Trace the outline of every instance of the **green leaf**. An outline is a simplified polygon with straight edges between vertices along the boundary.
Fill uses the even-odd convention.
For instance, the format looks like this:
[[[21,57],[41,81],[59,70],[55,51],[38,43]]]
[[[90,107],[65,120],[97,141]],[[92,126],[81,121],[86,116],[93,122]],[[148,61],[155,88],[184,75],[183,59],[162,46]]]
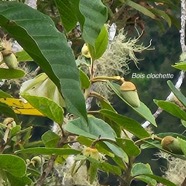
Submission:
[[[83,136],[94,139],[102,138],[105,139],[104,142],[107,146],[107,147],[100,145],[102,150],[104,149],[106,152],[108,149],[108,148],[117,156],[121,158],[122,158],[123,161],[128,162],[128,157],[127,155],[119,146],[115,145],[115,137],[116,135],[114,131],[107,123],[100,119],[98,119],[92,116],[89,116],[88,119],[89,123],[87,127],[84,123],[83,125],[83,123],[80,118],[79,118],[75,120],[71,121],[64,126],[64,129],[71,133],[77,134],[78,135]],[[109,142],[107,140],[108,138]]]
[[[91,57],[94,59],[97,59],[101,57],[107,48],[108,42],[108,34],[107,27],[104,25],[101,30],[98,36],[95,41],[95,46],[88,45],[90,53],[91,53]]]
[[[88,89],[90,85],[90,81],[88,77],[85,73],[86,72],[83,72],[80,68],[79,70],[80,76],[81,88],[84,89]]]
[[[158,9],[153,8],[152,7],[151,12],[155,14],[159,17],[163,18],[168,24],[169,27],[171,27],[171,21],[172,23],[171,19],[168,14],[164,13],[166,12]]]
[[[116,112],[114,108],[112,106],[108,100],[104,99],[100,99],[99,101],[99,105],[101,108],[102,109],[106,109],[111,111]]]
[[[171,186],[175,186],[177,185],[168,180],[162,177],[156,175],[150,174],[144,174],[144,176],[146,176],[155,180],[158,181],[158,182],[163,184],[164,185]]]
[[[20,89],[20,95],[24,95],[22,96],[26,95],[24,94],[32,96],[45,97],[54,102],[61,107],[65,107],[65,102],[59,91],[57,87],[48,77],[45,73],[41,73],[32,79],[25,81],[22,85]]]
[[[136,3],[130,0],[127,0],[126,3],[129,7],[130,6],[143,14],[152,18],[153,19],[157,18],[156,17],[151,11],[144,7],[139,4]]]
[[[181,103],[186,107],[186,97],[176,88],[175,87],[171,81],[169,80],[168,79],[167,83],[171,90]]]
[[[66,148],[52,148],[40,147],[36,147],[34,148],[29,148],[21,150],[15,151],[16,154],[24,153],[28,154],[32,154],[37,155],[35,154],[51,155],[65,155],[78,154],[81,152],[79,151],[74,149]]]
[[[186,128],[186,121],[185,120],[181,120],[181,124]]]
[[[175,116],[181,119],[186,120],[186,112],[179,108],[181,107],[178,106],[174,103],[168,101],[158,100],[154,100],[155,103],[161,108],[174,116]]]
[[[105,142],[105,143],[115,155],[121,158],[123,162],[129,163],[129,159],[125,151],[123,151],[125,150],[121,148],[121,147],[111,143],[112,142]]]
[[[15,135],[21,131],[21,126],[20,125],[16,125],[16,126],[12,128],[10,132],[11,132],[11,137],[15,136]]]
[[[115,166],[106,162],[102,162],[101,165],[101,170],[106,171],[104,172],[109,172],[115,175],[121,175],[122,173],[121,174],[121,169],[117,166]]]
[[[29,177],[25,176],[21,177],[16,177],[12,175],[7,173],[7,177],[11,185],[16,186],[21,186],[32,185],[32,181]]]
[[[93,141],[92,139],[82,136],[78,136],[77,139],[77,141],[83,145],[87,146],[91,146],[91,145]],[[96,146],[96,148],[97,148],[97,147]]]
[[[105,172],[109,173],[109,172],[114,174],[115,175],[121,175],[121,169],[117,166],[113,165],[103,161],[99,161],[95,159],[88,157],[87,159],[92,163],[90,164],[95,164],[99,169]]]
[[[84,97],[82,93],[80,88],[79,73],[75,63],[75,59],[71,49],[68,45],[67,41],[63,33],[61,33],[57,30],[53,21],[48,16],[43,14],[36,10],[22,3],[12,2],[0,2],[0,26],[5,29],[11,36],[15,38],[24,49],[37,63],[41,68],[57,86],[64,96],[68,111],[87,120],[86,110]]]
[[[60,137],[55,133],[50,130],[46,132],[41,136],[43,137],[41,137],[43,142],[45,146],[46,147],[50,148],[55,147],[53,148],[57,147],[57,145],[60,139]]]
[[[29,102],[32,106],[38,110],[45,116],[49,118],[59,124],[62,124],[63,120],[63,111],[62,107],[61,107],[53,101],[45,97],[42,97],[34,96],[27,94],[21,94],[21,96]]]
[[[139,163],[135,163],[132,168],[131,172],[131,176],[135,177],[142,174],[153,174],[149,164]]]
[[[0,102],[0,112],[1,114],[5,114],[6,116],[14,118],[14,119],[17,123],[18,119],[17,116],[14,111],[13,111],[11,107],[10,107],[6,104]]]
[[[182,138],[177,138],[179,142],[181,149],[185,156],[186,156],[186,140],[180,139]]]
[[[100,152],[111,157],[114,157],[114,153],[110,151],[112,150],[107,146],[106,145],[103,141],[98,142],[100,143],[96,143],[96,149]],[[81,142],[81,145],[90,146],[91,146],[91,145],[93,141],[92,139],[82,136],[78,136],[77,140],[80,144]]]
[[[63,25],[66,31],[68,32],[73,29],[76,25],[78,20],[75,13],[75,4],[78,8],[79,1],[77,0],[73,1],[75,0],[64,0],[66,1],[60,0],[55,0],[56,6],[60,14],[60,15],[62,22]]]
[[[21,70],[17,69],[10,69],[0,68],[0,79],[13,79],[22,78],[25,74],[25,72]]]
[[[64,129],[71,133],[91,138],[96,139],[99,137],[104,138],[108,138],[114,140],[115,140],[116,135],[114,131],[110,126],[109,124],[100,119],[96,118],[92,116],[88,116],[88,125],[80,118],[70,121],[65,125],[64,124]]]
[[[128,105],[140,115],[146,119],[148,121],[155,126],[157,126],[155,119],[148,107],[142,102],[140,102],[140,106],[138,107],[132,107],[129,103],[124,100],[121,94],[120,90],[120,86],[118,84],[114,83],[112,83],[108,82],[108,84],[114,92],[118,95],[120,99],[126,103]]]
[[[1,154],[0,157],[0,169],[6,171],[16,177],[23,177],[26,173],[26,166],[25,161],[21,158],[17,156],[8,154]]]
[[[134,177],[136,178],[134,179],[138,179],[143,181],[151,185],[152,186],[156,186],[157,184],[156,180],[149,177],[143,174],[153,175],[153,173],[151,169],[149,164],[137,163],[133,165],[131,172],[131,176]]]
[[[119,138],[117,140],[118,147],[119,146],[126,152],[129,157],[137,157],[140,153],[141,151],[137,145],[135,145],[133,141],[129,139],[125,139]]]
[[[25,62],[29,61],[33,61],[33,59],[29,56],[27,52],[23,50],[24,51],[17,52],[16,55],[18,61],[20,62],[21,61]]]
[[[0,91],[0,98],[10,98],[13,97],[9,94],[1,90]]]
[[[97,175],[98,170],[97,172],[98,167],[97,164],[93,163],[90,163],[90,165],[88,169],[88,178],[91,185],[95,180]]]
[[[124,129],[130,132],[134,135],[139,138],[143,138],[148,137],[150,136],[148,132],[136,121],[132,119],[121,115],[111,111],[107,110],[100,110],[99,112],[104,116],[108,118],[116,123]]]
[[[108,14],[108,10],[107,9],[104,5],[101,0],[88,1],[86,0],[80,0],[79,9],[82,14],[84,17],[84,22],[82,28],[83,33],[82,35],[85,42],[93,46],[95,46],[95,43],[96,39],[100,33],[101,29],[106,21],[107,21]]]
[[[174,65],[172,65],[173,67],[177,69],[186,71],[186,62],[179,62]]]

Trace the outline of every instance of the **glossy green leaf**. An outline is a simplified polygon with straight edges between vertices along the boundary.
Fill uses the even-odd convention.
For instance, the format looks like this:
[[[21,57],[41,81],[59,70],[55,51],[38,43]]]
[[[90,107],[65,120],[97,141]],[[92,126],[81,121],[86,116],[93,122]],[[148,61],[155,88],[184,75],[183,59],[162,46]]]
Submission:
[[[25,74],[25,72],[19,69],[10,69],[0,68],[0,79],[13,79],[22,78]]]
[[[8,117],[10,117],[14,118],[15,121],[18,121],[17,115],[15,113],[12,109],[11,107],[10,107],[6,104],[0,102],[0,113],[3,114],[4,114]]]
[[[80,68],[79,70],[80,76],[81,88],[84,89],[88,89],[90,85],[90,81],[88,77],[85,73],[86,72],[83,72]]]
[[[172,65],[173,67],[177,69],[186,71],[186,62],[179,62],[174,65]]]
[[[27,52],[23,50],[24,51],[17,52],[16,55],[18,61],[21,62],[33,61],[33,59],[29,56]]]
[[[155,180],[160,183],[161,183],[165,186],[175,186],[177,185],[168,180],[162,177],[152,174],[144,174],[144,176],[146,176]]]
[[[186,107],[186,97],[176,88],[175,87],[171,81],[169,80],[168,79],[167,83],[171,90],[181,103]]]
[[[10,98],[13,97],[9,94],[1,90],[0,91],[0,98]]]
[[[158,100],[154,100],[155,103],[161,108],[167,112],[173,115],[174,116],[175,116],[181,119],[186,120],[186,112],[179,108],[181,107],[178,106],[174,103],[168,101]]]
[[[127,0],[125,1],[128,6],[130,6],[143,14],[152,18],[153,19],[157,18],[156,17],[151,11],[137,3],[134,3],[136,2],[129,0]]]
[[[79,7],[80,11],[84,17],[84,22],[82,27],[82,31],[83,31],[82,35],[86,43],[91,44],[89,45],[95,46],[95,43],[96,39],[100,33],[101,29],[106,21],[107,21],[108,13],[108,11],[106,7],[102,2],[101,0],[88,1],[86,0],[80,0],[80,2]]]
[[[61,33],[57,30],[53,21],[49,17],[30,7],[22,3],[12,2],[0,2],[0,26],[5,29],[11,36],[15,38],[24,49],[37,63],[41,68],[57,86],[64,96],[68,111],[78,116],[83,117],[86,121],[87,117],[85,103],[83,95],[80,88],[79,73],[75,63],[75,59],[71,49],[68,45],[67,41],[63,33]]]
[[[17,156],[8,154],[1,154],[0,157],[0,169],[6,171],[16,177],[23,177],[26,173],[26,166],[25,161],[21,158]]]
[[[28,154],[32,154],[37,155],[35,154],[51,155],[65,155],[78,154],[81,152],[79,151],[74,149],[66,148],[52,148],[40,147],[37,147],[33,148],[29,148],[21,150],[16,151],[15,153],[17,154],[24,153]]]
[[[46,132],[41,136],[43,137],[41,137],[43,142],[45,146],[46,147],[50,148],[55,147],[53,148],[57,147],[57,145],[60,139],[60,137],[55,133],[50,130]]]
[[[63,120],[63,111],[62,107],[61,107],[53,101],[45,97],[42,97],[34,96],[27,94],[21,94],[21,96],[29,102],[32,106],[38,110],[45,116],[49,118],[59,124],[62,124]]]
[[[101,30],[98,36],[95,41],[95,46],[88,45],[91,56],[93,59],[97,59],[101,57],[107,48],[108,42],[108,34],[107,27],[104,25]]]
[[[139,138],[143,138],[151,136],[150,135],[138,122],[132,119],[121,115],[111,111],[107,110],[100,110],[99,112],[104,116],[110,119],[120,126],[124,129],[130,132],[135,136]]]
[[[153,175],[153,173],[151,169],[149,164],[137,163],[133,165],[131,172],[131,176],[134,177],[136,178],[134,179],[138,179],[143,181],[151,185],[152,186],[156,186],[157,184],[156,180],[149,177],[143,174],[148,174]]]
[[[11,185],[16,186],[21,186],[32,185],[32,181],[29,177],[25,176],[21,177],[16,177],[12,175],[7,173],[7,177]]]
[[[94,117],[92,116],[88,116],[88,125],[80,118],[70,121],[66,124],[64,125],[64,129],[71,133],[91,138],[96,139],[99,137],[104,138],[108,138],[114,140],[116,136],[116,135],[114,131],[110,126],[109,124],[102,120]]]
[[[128,105],[140,115],[148,121],[155,126],[157,126],[155,119],[149,108],[142,102],[140,102],[140,106],[138,107],[132,107],[129,103],[124,100],[121,94],[120,90],[120,86],[118,84],[114,83],[112,83],[108,82],[108,84],[115,93],[119,96],[122,101],[123,101]]]
[[[78,20],[75,13],[74,4],[78,6],[79,1],[77,0],[73,1],[75,0],[64,0],[66,1],[60,0],[55,0],[56,6],[60,14],[60,15],[62,22],[63,25],[66,31],[68,32],[73,29],[76,25]]]
[[[140,153],[141,151],[137,145],[135,145],[133,141],[129,139],[125,139],[119,138],[117,140],[118,147],[119,146],[126,152],[129,157],[137,157]]]

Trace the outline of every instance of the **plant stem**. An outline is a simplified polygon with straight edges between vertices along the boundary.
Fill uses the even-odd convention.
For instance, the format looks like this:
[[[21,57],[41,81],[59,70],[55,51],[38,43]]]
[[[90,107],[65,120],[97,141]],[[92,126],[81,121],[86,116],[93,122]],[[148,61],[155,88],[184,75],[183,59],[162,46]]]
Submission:
[[[140,139],[136,141],[135,142],[136,145],[140,145],[142,143],[147,140],[152,139],[160,141],[163,139],[159,137],[154,135],[154,136],[147,137],[142,139]]]
[[[129,160],[128,166],[127,169],[123,175],[120,180],[120,186],[130,186],[131,184],[132,179],[131,175],[131,171],[135,158],[134,157],[130,157]]]
[[[90,92],[88,96],[91,97],[95,97],[99,99],[100,100],[106,100],[102,95],[96,92],[92,91],[93,92]]]
[[[98,76],[91,78],[91,81],[92,83],[97,82],[109,80],[113,80],[120,81],[123,83],[124,82],[124,78],[123,78],[119,76],[111,76],[113,77],[105,76]]]
[[[94,140],[91,145],[91,148],[94,148],[96,144],[97,143],[103,141],[105,141],[116,144],[117,143],[113,140],[108,138],[102,138],[98,137],[98,139]]]
[[[52,155],[48,162],[46,167],[43,171],[41,176],[40,177],[37,181],[37,182],[35,186],[41,186],[43,185],[45,180],[52,170],[54,166],[55,161],[58,156],[59,155]],[[58,147],[63,147],[61,146],[65,145],[68,137],[68,135],[64,136],[63,135],[59,142],[58,145]]]

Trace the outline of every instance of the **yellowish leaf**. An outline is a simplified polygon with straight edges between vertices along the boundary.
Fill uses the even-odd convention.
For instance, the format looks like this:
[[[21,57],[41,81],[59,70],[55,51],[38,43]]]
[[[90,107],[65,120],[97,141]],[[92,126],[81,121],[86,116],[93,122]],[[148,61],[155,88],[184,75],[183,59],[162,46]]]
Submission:
[[[26,104],[23,100],[20,99],[10,98],[0,98],[0,102],[4,103],[11,107],[13,109],[15,113],[23,115],[28,115],[43,116],[43,114],[36,109],[31,105],[27,102]]]

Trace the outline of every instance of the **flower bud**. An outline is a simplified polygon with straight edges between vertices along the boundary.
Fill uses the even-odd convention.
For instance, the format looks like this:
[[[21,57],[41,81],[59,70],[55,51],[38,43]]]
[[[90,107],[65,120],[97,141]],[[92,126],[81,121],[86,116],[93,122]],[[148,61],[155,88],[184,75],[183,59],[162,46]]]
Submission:
[[[3,53],[3,60],[8,67],[12,69],[14,69],[18,67],[18,62],[16,56],[12,53],[5,55]]]
[[[173,153],[178,154],[183,154],[183,152],[180,146],[180,144],[177,138],[175,138],[171,136],[167,136],[163,138],[161,142],[161,144],[162,148]]]
[[[124,100],[132,106],[134,107],[138,107],[140,106],[140,102],[137,91],[135,86],[132,82],[126,81],[120,86],[120,87],[122,98],[123,96]]]
[[[97,160],[100,160],[101,158],[99,151],[95,148],[87,147],[86,146],[83,150],[83,155],[85,155],[85,156],[93,158]]]
[[[5,118],[3,122],[3,124],[7,127],[12,128],[16,126],[16,124],[13,118],[7,117],[9,118]]]
[[[35,167],[39,167],[40,166],[42,162],[42,158],[39,156],[35,156],[31,159],[30,163]]]
[[[84,44],[81,51],[82,55],[86,57],[87,58],[91,58],[91,57],[87,44]]]

